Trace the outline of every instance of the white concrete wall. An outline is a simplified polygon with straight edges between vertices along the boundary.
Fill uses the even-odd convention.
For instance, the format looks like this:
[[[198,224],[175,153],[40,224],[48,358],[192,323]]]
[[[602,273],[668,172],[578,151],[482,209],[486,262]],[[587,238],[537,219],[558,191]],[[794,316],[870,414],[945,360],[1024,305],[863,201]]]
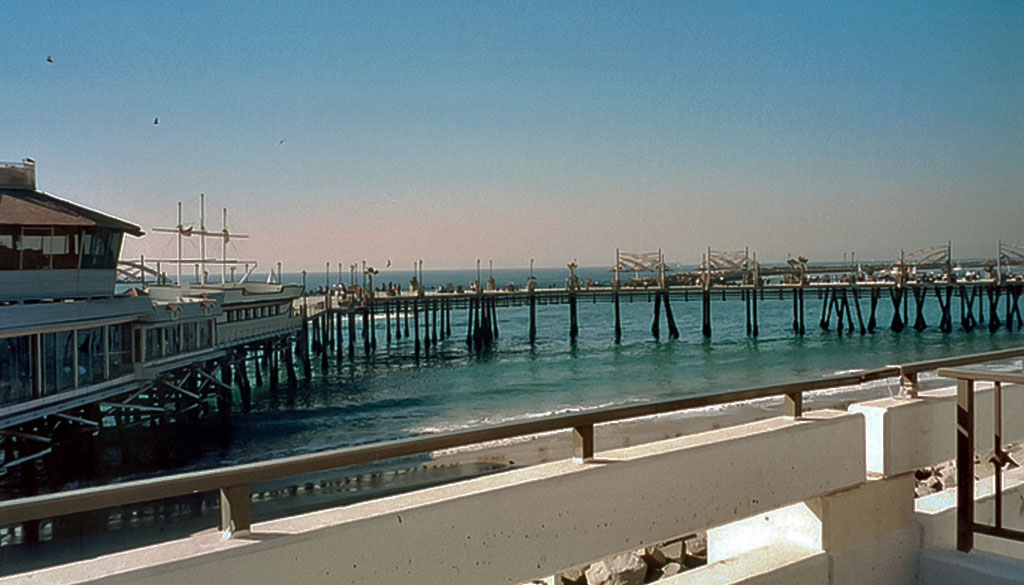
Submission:
[[[916,399],[888,398],[851,405],[849,411],[862,413],[866,416],[867,431],[866,454],[868,471],[891,477],[955,458],[956,428],[956,388],[947,388],[923,392]],[[977,384],[975,394],[975,448],[980,451],[993,450],[993,435],[994,391],[991,385]],[[1014,442],[1024,439],[1024,418],[1018,415],[1024,411],[1024,385],[1003,385],[1003,442]]]
[[[756,548],[739,557],[723,559],[660,581],[657,585],[776,585],[782,583],[789,585],[829,585],[829,559],[825,553],[810,551],[801,547],[782,544],[775,544],[769,547]]]
[[[399,583],[436,584],[522,583],[607,555],[692,532],[860,484],[864,479],[863,418],[858,414],[821,411],[797,421],[781,418],[599,454],[599,460],[585,465],[557,462],[331,510],[255,525],[253,538],[225,540],[211,534],[40,572],[31,577],[45,582],[81,582],[159,584],[202,583]]]
[[[708,562],[721,562],[731,558],[743,563],[751,553],[763,547],[793,547],[809,552],[823,551],[828,556],[830,569],[828,583],[835,585],[870,583],[883,583],[889,585],[910,585],[915,582],[919,547],[918,529],[914,517],[912,475],[903,475],[896,478],[870,481],[857,486],[814,498],[802,503],[761,514],[708,531]]]
[[[916,519],[921,528],[922,547],[956,549],[956,505],[957,489],[953,488],[915,500]],[[1003,524],[1006,528],[1024,530],[1024,468],[1016,468],[1003,475]],[[990,477],[975,482],[975,522],[995,525],[995,501],[994,478]],[[975,547],[984,551],[1024,559],[1024,543],[975,534]]]

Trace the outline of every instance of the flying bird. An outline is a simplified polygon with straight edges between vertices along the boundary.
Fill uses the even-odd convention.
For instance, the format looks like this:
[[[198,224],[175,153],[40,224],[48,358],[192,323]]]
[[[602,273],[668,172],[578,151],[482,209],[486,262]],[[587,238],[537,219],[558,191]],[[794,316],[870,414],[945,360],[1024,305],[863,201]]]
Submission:
[[[279,141],[279,145],[280,145],[284,144],[285,140],[286,139],[282,139]]]
[[[153,125],[158,125],[159,123],[158,118],[154,118]]]
[[[50,57],[49,54],[46,59],[46,62],[51,64],[54,62],[51,55]]]

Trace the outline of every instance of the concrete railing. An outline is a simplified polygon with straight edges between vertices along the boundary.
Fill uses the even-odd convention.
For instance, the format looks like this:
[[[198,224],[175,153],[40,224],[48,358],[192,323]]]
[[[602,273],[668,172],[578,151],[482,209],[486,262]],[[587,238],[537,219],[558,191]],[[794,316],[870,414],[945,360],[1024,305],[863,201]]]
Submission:
[[[0,503],[0,524],[9,524],[204,491],[221,490],[223,530],[240,537],[228,540],[203,535],[161,546],[161,552],[121,552],[114,565],[104,558],[46,571],[48,577],[66,579],[65,571],[79,571],[71,582],[84,582],[127,570],[135,582],[314,582],[329,572],[343,583],[398,582],[435,583],[526,582],[602,556],[716,526],[709,536],[709,567],[686,579],[696,579],[732,558],[771,558],[755,551],[784,540],[798,553],[786,567],[824,567],[830,583],[853,582],[834,578],[836,574],[864,577],[864,568],[884,565],[892,583],[907,582],[908,563],[916,563],[920,540],[914,520],[912,470],[947,459],[945,439],[931,433],[931,418],[944,408],[924,391],[919,399],[890,399],[852,406],[849,412],[802,413],[802,393],[899,376],[900,365],[861,373],[706,396],[605,409],[206,471],[35,497]],[[249,485],[319,471],[568,428],[573,429],[573,461],[565,460],[249,527]],[[786,396],[789,416],[594,455],[594,424],[771,396]],[[930,369],[1024,356],[1024,347],[929,363]],[[782,539],[780,526],[807,525],[805,536]],[[784,575],[764,566],[759,574]],[[737,531],[762,537],[733,538]],[[881,479],[866,482],[865,469]],[[722,546],[725,539],[750,546]],[[949,428],[953,411],[940,427]]]

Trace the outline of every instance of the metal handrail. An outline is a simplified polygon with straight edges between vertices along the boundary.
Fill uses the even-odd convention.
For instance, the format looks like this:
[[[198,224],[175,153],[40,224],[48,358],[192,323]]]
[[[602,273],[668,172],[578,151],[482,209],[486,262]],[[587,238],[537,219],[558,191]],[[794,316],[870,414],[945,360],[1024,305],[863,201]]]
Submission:
[[[1024,542],[1024,531],[1008,528],[1003,525],[1003,493],[1002,468],[1013,461],[1003,449],[1002,432],[1002,384],[1024,384],[1024,373],[995,372],[964,368],[943,368],[938,370],[938,376],[956,379],[957,383],[957,409],[955,422],[957,426],[956,462],[957,482],[957,550],[970,553],[974,546],[974,534],[979,533],[1001,538]],[[994,387],[993,432],[994,453],[989,461],[994,467],[994,484],[995,524],[991,525],[975,521],[974,505],[975,491],[975,402],[974,398],[975,383],[980,381],[992,382]]]
[[[420,436],[279,459],[82,489],[0,502],[0,526],[88,511],[209,491],[220,490],[222,510],[221,530],[243,530],[249,527],[249,485],[322,471],[352,466],[546,432],[573,429],[575,460],[586,460],[594,456],[593,426],[597,424],[710,406],[781,396],[785,397],[785,413],[796,418],[802,415],[802,397],[804,392],[842,387],[875,380],[893,378],[908,370],[920,371],[968,363],[980,363],[1024,355],[1024,347],[1013,349],[869,370],[857,373],[750,388],[716,394],[597,409],[428,436]]]
[[[918,374],[927,371],[934,371],[940,368],[952,368],[967,365],[1009,359],[1024,356],[1024,347],[1007,349],[950,358],[945,358],[915,362],[894,366],[899,369],[900,386],[904,394],[910,397],[916,396],[918,391]]]

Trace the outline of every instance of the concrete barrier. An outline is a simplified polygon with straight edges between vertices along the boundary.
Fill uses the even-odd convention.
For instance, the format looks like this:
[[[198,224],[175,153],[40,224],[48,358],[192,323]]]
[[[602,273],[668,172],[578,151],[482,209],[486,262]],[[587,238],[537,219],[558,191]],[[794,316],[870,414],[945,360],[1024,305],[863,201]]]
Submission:
[[[851,405],[848,411],[863,413],[866,419],[866,456],[868,472],[888,477],[892,477],[953,459],[955,455],[956,431],[956,388],[952,387],[922,392],[917,399],[888,398]],[[994,390],[990,384],[978,383],[975,392],[975,448],[980,451],[991,451],[993,447]],[[1024,439],[1024,417],[1009,414],[1024,412],[1024,385],[1004,385],[1003,394],[1003,442],[1012,442]]]
[[[220,540],[216,533],[38,572],[23,581],[159,584],[202,583],[400,583],[435,584],[521,583],[553,574],[560,569],[858,485],[864,479],[864,423],[860,414],[820,411],[798,420],[781,418],[607,452],[591,463],[556,462],[326,511],[254,525],[251,538]]]

